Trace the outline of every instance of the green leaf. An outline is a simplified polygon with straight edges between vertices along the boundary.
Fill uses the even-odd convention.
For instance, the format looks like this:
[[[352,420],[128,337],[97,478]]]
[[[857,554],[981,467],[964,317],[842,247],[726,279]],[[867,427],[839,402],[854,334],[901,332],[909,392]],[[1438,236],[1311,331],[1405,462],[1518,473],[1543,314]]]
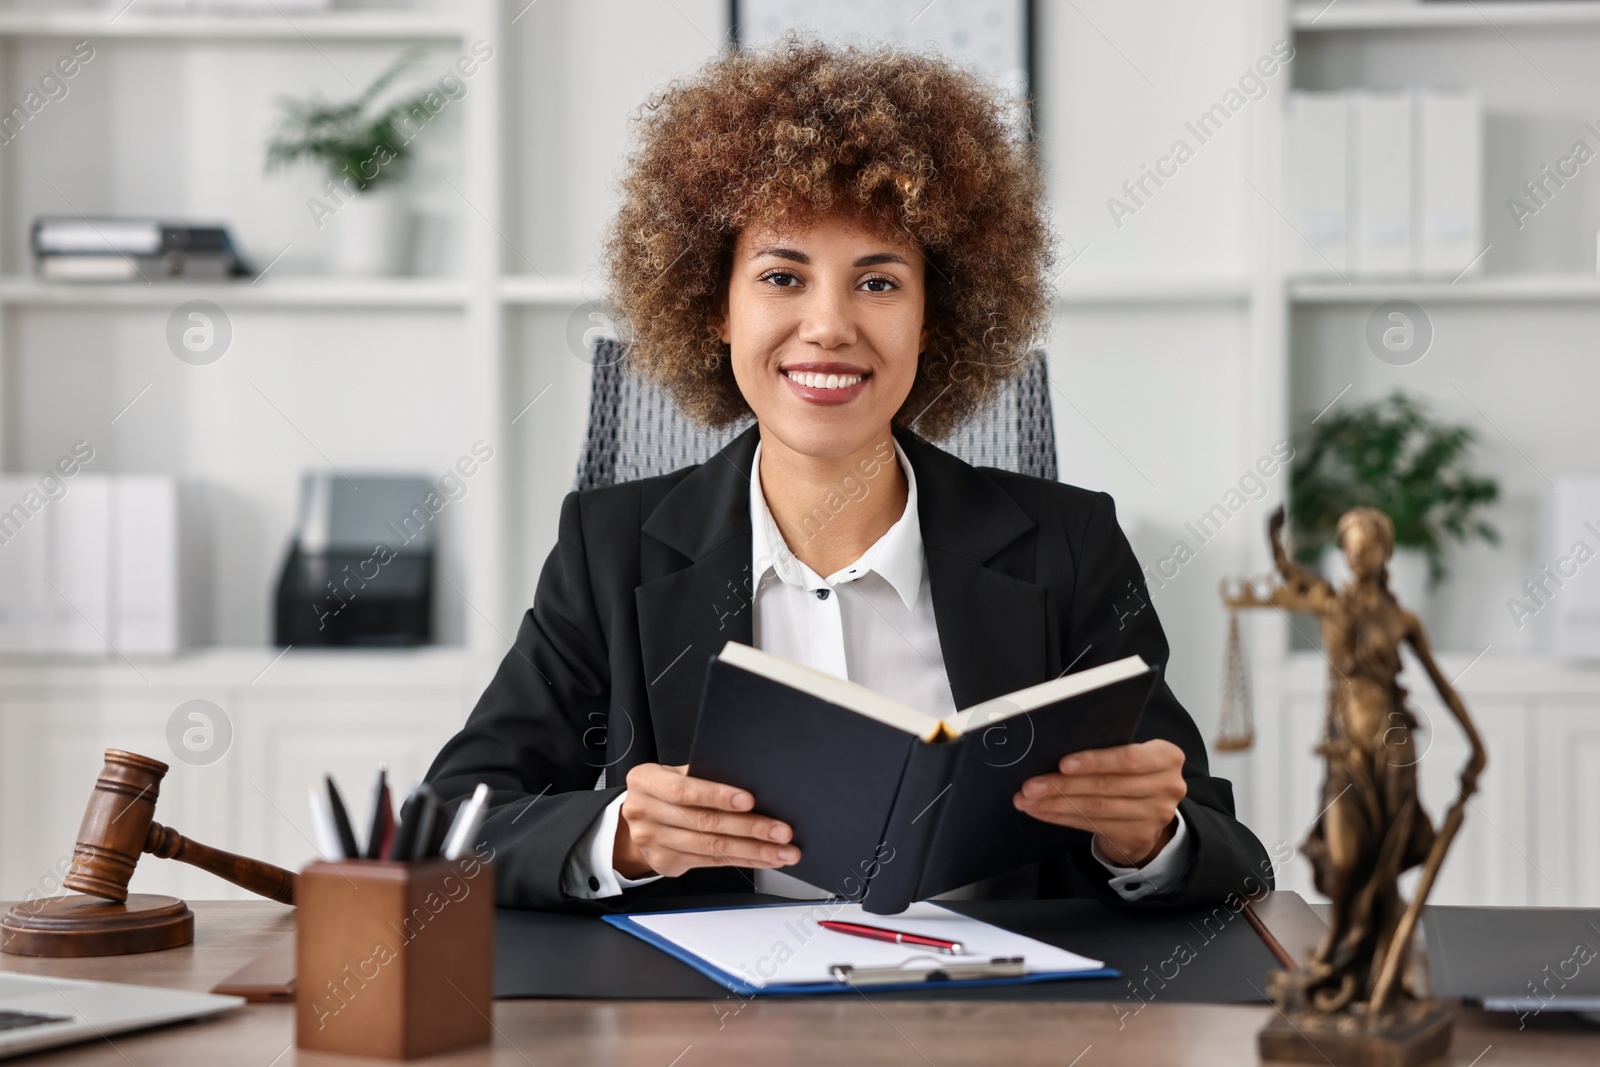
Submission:
[[[402,75],[413,68],[424,51],[419,45],[402,53],[354,99],[336,105],[316,95],[304,100],[280,98],[281,124],[266,148],[266,169],[269,173],[289,165],[309,160],[321,163],[332,180],[363,192],[400,181],[412,156],[405,137],[398,133],[393,123],[422,107],[428,92],[419,92],[373,112],[372,105]]]
[[[1302,429],[1291,476],[1290,507],[1297,559],[1313,564],[1324,547],[1333,542],[1339,518],[1351,508],[1365,504],[1383,511],[1394,522],[1396,546],[1420,548],[1429,560],[1430,582],[1437,583],[1446,573],[1443,559],[1447,543],[1478,539],[1498,545],[1499,533],[1478,514],[1500,497],[1497,482],[1470,471],[1467,458],[1477,439],[1471,427],[1435,424],[1421,402],[1397,390],[1386,399],[1345,408]]]

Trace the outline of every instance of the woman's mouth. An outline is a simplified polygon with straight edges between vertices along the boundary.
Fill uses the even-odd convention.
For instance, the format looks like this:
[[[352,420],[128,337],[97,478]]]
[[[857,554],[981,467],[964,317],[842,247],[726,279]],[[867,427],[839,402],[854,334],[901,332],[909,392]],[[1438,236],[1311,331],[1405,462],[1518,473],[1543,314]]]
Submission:
[[[780,372],[797,397],[811,403],[828,405],[845,403],[862,393],[870,372],[847,367],[802,366],[780,368]]]

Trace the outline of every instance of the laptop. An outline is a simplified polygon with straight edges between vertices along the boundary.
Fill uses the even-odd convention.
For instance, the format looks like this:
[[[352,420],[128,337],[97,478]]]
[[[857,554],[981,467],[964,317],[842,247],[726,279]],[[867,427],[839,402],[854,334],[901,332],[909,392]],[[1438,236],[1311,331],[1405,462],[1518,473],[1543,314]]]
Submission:
[[[1422,915],[1434,994],[1481,1005],[1487,1011],[1515,1012],[1521,1020],[1547,1012],[1569,1012],[1600,1023],[1600,908],[1478,907],[1432,905]]]
[[[0,1059],[139,1029],[223,1012],[245,1004],[244,998],[149,987],[0,972]]]

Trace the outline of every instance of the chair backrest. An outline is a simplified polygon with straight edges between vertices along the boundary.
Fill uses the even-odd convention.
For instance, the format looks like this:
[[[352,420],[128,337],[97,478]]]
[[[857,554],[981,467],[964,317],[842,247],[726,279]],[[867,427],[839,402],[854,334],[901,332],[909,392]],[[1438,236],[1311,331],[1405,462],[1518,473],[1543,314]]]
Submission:
[[[709,459],[754,420],[749,418],[721,430],[706,430],[687,420],[660,389],[625,370],[626,351],[615,339],[601,338],[595,343],[588,426],[573,489],[587,489],[659,475]],[[1032,352],[1024,371],[1009,381],[989,405],[964,426],[936,444],[974,466],[991,466],[1055,480],[1058,475],[1046,359],[1042,348]]]

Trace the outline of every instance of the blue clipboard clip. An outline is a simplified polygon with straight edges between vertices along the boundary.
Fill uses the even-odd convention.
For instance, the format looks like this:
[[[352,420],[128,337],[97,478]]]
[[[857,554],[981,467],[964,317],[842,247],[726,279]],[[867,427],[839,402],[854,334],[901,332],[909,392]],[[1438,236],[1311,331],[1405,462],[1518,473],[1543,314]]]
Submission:
[[[923,955],[912,957],[900,965],[877,967],[857,967],[847,964],[837,964],[830,967],[830,974],[836,981],[854,986],[901,984],[911,981],[959,981],[1003,977],[1023,977],[1027,974],[1023,956],[993,957],[986,960],[951,960],[947,957]],[[920,961],[932,961],[933,967],[923,966]]]

